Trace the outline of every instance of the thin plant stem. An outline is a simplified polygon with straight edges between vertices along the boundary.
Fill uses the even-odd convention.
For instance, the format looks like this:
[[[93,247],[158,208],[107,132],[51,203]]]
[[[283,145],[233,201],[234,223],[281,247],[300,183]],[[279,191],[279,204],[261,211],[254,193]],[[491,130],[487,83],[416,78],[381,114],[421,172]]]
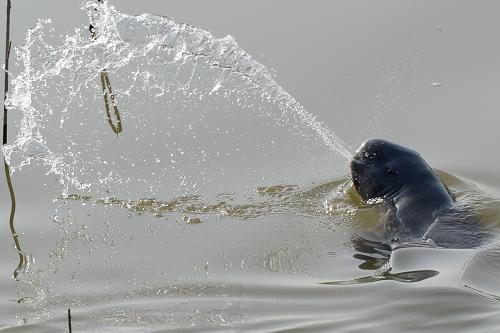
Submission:
[[[103,96],[105,105],[106,116],[108,121],[108,123],[114,133],[118,135],[122,130],[122,126],[121,117],[116,104],[116,100],[112,90],[111,84],[106,70],[101,71],[101,83],[103,92]],[[110,98],[112,107],[113,107],[114,113],[116,120],[116,125],[113,121],[110,110],[109,101]],[[109,95],[109,100],[108,96]]]
[[[71,316],[71,311],[72,310],[68,309],[68,323],[69,333],[72,333],[72,329]]]
[[[10,22],[11,4],[11,0],[7,0],[6,26],[6,34],[5,57],[4,80],[4,103],[3,126],[3,139],[2,143],[3,145],[7,144],[7,115],[6,100],[9,87],[8,82],[9,84],[9,59],[11,47],[10,34]]]
[[[117,135],[122,132],[122,123],[115,96],[112,91],[112,89],[108,74],[106,69],[101,70],[101,78],[102,92],[104,100],[106,116],[109,125],[114,133]],[[92,22],[89,27],[89,30],[94,40],[97,39],[97,33],[95,27]],[[116,120],[116,125],[111,114],[110,101],[114,112],[114,116]],[[98,2],[103,3],[103,0],[97,0]]]
[[[18,265],[13,274],[13,278],[17,279],[19,271],[24,267],[25,261],[25,257],[21,249],[18,233],[15,231],[14,220],[16,209],[16,200],[9,167],[4,158],[4,167],[5,175],[9,191],[11,202],[11,208],[9,218],[9,224],[15,247],[19,257]],[[4,74],[4,95],[3,106],[4,110],[3,119],[3,137],[2,144],[7,145],[7,118],[8,114],[6,104],[7,95],[9,90],[9,61],[12,43],[10,39],[10,29],[11,7],[11,0],[7,0],[6,25],[5,63]]]

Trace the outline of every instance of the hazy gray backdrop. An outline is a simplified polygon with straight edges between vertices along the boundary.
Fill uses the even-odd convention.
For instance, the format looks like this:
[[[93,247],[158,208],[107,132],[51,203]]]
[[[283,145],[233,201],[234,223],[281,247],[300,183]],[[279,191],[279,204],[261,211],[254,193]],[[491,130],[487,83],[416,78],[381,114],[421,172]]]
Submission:
[[[217,36],[233,35],[243,48],[260,61],[276,71],[277,81],[311,112],[333,129],[353,148],[368,136],[385,137],[417,149],[435,166],[473,178],[486,179],[500,184],[498,148],[500,114],[498,108],[500,85],[500,43],[498,38],[500,2],[494,1],[302,1],[276,0],[233,1],[153,0],[139,1],[113,0],[120,11],[133,14],[148,12],[161,14],[211,31]],[[79,8],[80,1],[54,0],[13,0],[12,36],[14,47],[22,42],[26,29],[33,26],[37,18],[52,18],[55,29],[71,31],[75,27],[87,25],[87,17]],[[437,82],[442,86],[432,87]]]

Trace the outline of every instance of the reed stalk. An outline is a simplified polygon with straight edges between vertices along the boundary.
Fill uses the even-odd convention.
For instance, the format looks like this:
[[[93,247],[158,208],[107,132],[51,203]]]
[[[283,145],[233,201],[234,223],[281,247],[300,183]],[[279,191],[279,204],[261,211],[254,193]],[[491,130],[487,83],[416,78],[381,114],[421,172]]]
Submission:
[[[5,51],[5,56],[4,79],[4,102],[3,109],[4,107],[3,120],[3,139],[2,143],[3,145],[7,144],[7,118],[8,112],[7,114],[6,100],[8,92],[9,86],[8,84],[9,80],[9,59],[11,47],[12,44],[10,38],[10,27],[11,5],[11,0],[7,0],[6,25]]]
[[[108,74],[106,69],[101,70],[101,79],[102,93],[104,100],[106,116],[109,125],[113,132],[117,135],[122,132],[122,122],[120,114],[117,105],[115,96],[112,89]],[[95,27],[91,21],[89,29],[94,40],[97,39],[97,33]],[[116,125],[111,114],[111,108],[113,109],[116,122]],[[100,3],[103,3],[103,0],[96,0]],[[109,106],[111,102],[111,107]]]
[[[68,309],[68,323],[69,333],[72,333],[72,328],[71,315],[71,311],[72,310]]]
[[[18,233],[15,231],[14,220],[16,209],[16,200],[9,167],[4,158],[4,170],[11,201],[11,206],[9,218],[9,225],[16,250],[19,256],[19,262],[12,276],[17,279],[19,273],[25,265],[25,257],[21,249]],[[6,23],[6,35],[5,54],[4,77],[4,97],[3,106],[4,110],[3,117],[3,137],[2,144],[6,145],[8,140],[7,131],[7,119],[8,113],[6,105],[6,101],[9,88],[9,61],[12,43],[10,39],[10,29],[11,7],[11,0],[7,0]]]

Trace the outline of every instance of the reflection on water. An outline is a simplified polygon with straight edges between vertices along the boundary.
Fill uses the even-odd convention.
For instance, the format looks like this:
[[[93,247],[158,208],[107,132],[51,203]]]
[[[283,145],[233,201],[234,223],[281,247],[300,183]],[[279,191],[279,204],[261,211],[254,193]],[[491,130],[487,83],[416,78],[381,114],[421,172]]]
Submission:
[[[358,268],[365,270],[375,270],[379,269],[387,262],[388,258],[388,257],[383,256],[379,257],[367,255],[359,253],[356,253],[352,256],[356,259],[361,261],[363,262],[358,265]]]
[[[197,195],[183,196],[167,200],[162,200],[155,198],[151,198],[135,200],[127,200],[110,197],[96,199],[89,196],[74,194],[59,197],[60,200],[70,200],[92,205],[100,205],[123,208],[130,212],[137,214],[147,213],[157,217],[161,217],[170,212],[179,212],[187,214],[214,214],[222,216],[246,219],[256,218],[271,214],[297,214],[307,216],[321,216],[327,213],[331,213],[331,207],[325,208],[330,197],[342,200],[340,194],[350,184],[350,180],[342,179],[313,186],[302,190],[298,185],[277,185],[266,187],[258,187],[253,195],[249,195],[239,198],[237,194],[233,193],[218,194],[212,199]],[[338,194],[332,196],[332,192]]]
[[[349,179],[339,179],[304,188],[294,185],[283,185],[263,186],[256,188],[253,194],[242,195],[234,193],[215,194],[212,198],[199,195],[186,195],[167,200],[155,198],[147,198],[135,200],[111,197],[99,198],[77,194],[61,195],[58,200],[67,201],[78,201],[86,205],[100,205],[125,209],[129,212],[140,215],[146,213],[159,218],[168,213],[176,212],[194,215],[212,214],[224,217],[231,217],[243,219],[251,219],[274,214],[291,214],[317,218],[326,216],[347,217],[354,225],[354,232],[351,239],[352,246],[359,252],[355,258],[367,261],[359,266],[363,269],[378,269],[385,258],[389,257],[393,247],[422,247],[435,246],[434,242],[418,239],[400,244],[394,244],[358,235],[376,235],[374,231],[384,220],[384,205],[377,202],[367,203],[360,200]],[[500,201],[488,197],[473,185],[446,173],[438,170],[439,175],[456,198],[456,204],[460,212],[467,212],[466,217],[474,221],[469,223],[456,219],[455,226],[463,237],[458,237],[449,230],[439,237],[452,237],[455,242],[463,241],[462,246],[450,242],[451,246],[442,246],[452,248],[461,248],[476,247],[491,239],[494,234],[494,227],[500,222]],[[481,225],[481,232],[476,231]],[[473,243],[469,238],[476,240]]]
[[[469,258],[464,266],[459,278],[460,281],[463,286],[476,293],[496,300],[500,300],[500,243],[498,241],[480,249]]]
[[[320,284],[325,285],[351,285],[371,283],[375,282],[384,281],[392,281],[408,283],[419,282],[426,279],[433,277],[439,274],[439,272],[434,270],[426,270],[414,271],[402,272],[393,274],[389,271],[382,272],[382,273],[350,280],[321,282]]]
[[[101,206],[121,209],[140,216],[146,214],[155,218],[169,218],[172,213],[181,213],[182,217],[177,219],[177,222],[184,221],[190,224],[198,224],[209,216],[241,220],[264,218],[272,216],[288,215],[320,220],[330,218],[338,224],[340,220],[352,225],[353,233],[348,237],[350,245],[357,251],[351,256],[358,261],[362,261],[358,265],[358,269],[377,271],[375,275],[348,281],[352,283],[363,283],[387,280],[406,282],[417,282],[437,275],[438,270],[422,270],[393,273],[386,267],[394,249],[413,248],[438,248],[432,241],[419,239],[398,244],[379,242],[358,236],[372,231],[384,219],[383,206],[376,203],[365,204],[357,196],[349,179],[340,179],[304,188],[294,185],[259,186],[253,193],[242,196],[234,193],[219,194],[211,198],[198,195],[183,196],[167,200],[152,198],[133,200],[127,200],[110,197],[104,198],[96,198],[74,194],[58,197],[62,202],[75,201],[88,206]],[[498,221],[496,217],[500,212],[498,201],[487,197],[472,185],[444,172],[438,171],[442,178],[457,199],[457,205],[466,208],[470,215],[476,215],[486,229],[491,230]],[[492,235],[492,230],[485,238],[483,234],[474,233],[475,229],[459,230],[468,237],[463,238],[463,244],[452,244],[451,248],[468,248],[468,244],[476,244],[487,241]],[[269,256],[282,256],[282,252],[287,252],[290,248],[284,247],[270,252]],[[448,232],[441,237],[453,236],[455,241],[461,241]],[[472,243],[467,239],[476,236],[477,242]],[[328,229],[328,222],[324,222],[323,231]],[[332,282],[331,284],[345,283],[349,282]],[[455,228],[461,228],[460,223]]]
[[[9,220],[9,224],[16,251],[17,251],[19,258],[18,264],[16,268],[13,273],[13,277],[16,279],[18,278],[18,274],[24,269],[25,265],[25,256],[22,251],[19,239],[19,236],[15,229],[14,221],[15,217],[16,207],[16,201],[15,194],[8,165],[4,161],[4,170],[10,196],[11,202]]]
[[[500,295],[494,294],[489,293],[484,291],[485,290],[478,289],[474,287],[464,284],[464,287],[482,296],[493,299],[493,300],[500,301]]]

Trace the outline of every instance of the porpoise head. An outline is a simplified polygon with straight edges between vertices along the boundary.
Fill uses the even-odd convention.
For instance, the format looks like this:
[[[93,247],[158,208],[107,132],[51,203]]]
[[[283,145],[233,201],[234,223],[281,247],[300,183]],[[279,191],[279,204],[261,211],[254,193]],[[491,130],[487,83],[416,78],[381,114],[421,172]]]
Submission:
[[[365,201],[375,198],[393,198],[399,193],[409,184],[417,182],[419,178],[424,179],[430,175],[434,177],[435,175],[433,171],[417,152],[382,139],[370,139],[363,143],[353,156],[350,163],[352,179],[354,186],[359,194]]]

